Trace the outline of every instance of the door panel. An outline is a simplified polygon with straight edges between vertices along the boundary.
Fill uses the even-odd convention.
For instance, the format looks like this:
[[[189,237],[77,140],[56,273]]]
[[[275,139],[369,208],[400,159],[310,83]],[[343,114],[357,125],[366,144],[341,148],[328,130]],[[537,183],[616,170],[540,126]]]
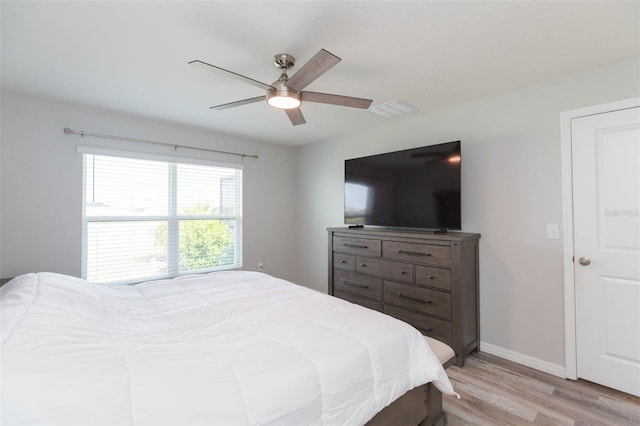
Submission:
[[[640,321],[633,321],[634,315],[640,307],[637,303],[640,298],[640,282],[636,280],[630,280],[607,277],[601,277],[600,287],[601,293],[601,309],[605,314],[601,316],[603,322],[602,351],[607,357],[614,358],[620,361],[637,362],[640,351],[640,339],[629,339],[626,334],[640,336]]]
[[[577,371],[579,377],[640,396],[640,107],[572,119],[572,160],[574,207],[574,265],[576,308]]]
[[[640,227],[638,223],[639,214],[640,174],[639,164],[640,152],[640,125],[623,125],[600,131],[595,134],[596,150],[596,174],[598,211],[600,215],[598,222],[599,228],[599,245],[601,249],[630,249],[637,253],[640,246]]]

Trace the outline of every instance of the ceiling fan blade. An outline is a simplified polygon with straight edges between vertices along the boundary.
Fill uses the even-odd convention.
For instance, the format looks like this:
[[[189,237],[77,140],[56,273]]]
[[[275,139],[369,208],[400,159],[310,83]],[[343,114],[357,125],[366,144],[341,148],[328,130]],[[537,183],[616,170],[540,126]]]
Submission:
[[[187,63],[196,66],[200,68],[215,72],[219,74],[224,76],[233,78],[255,86],[265,90],[272,89],[276,89],[272,86],[239,74],[216,66],[207,63],[199,60],[194,60]]]
[[[342,60],[340,58],[323,49],[322,49],[298,70],[285,84],[285,86],[298,92],[302,90],[309,84],[315,80]]]
[[[367,109],[371,105],[372,101],[371,99],[358,98],[354,97],[330,94],[325,93],[311,92],[305,91],[301,93],[301,98],[303,102],[312,102],[330,104],[349,107]]]
[[[223,110],[252,103],[253,103],[266,100],[266,95],[264,96],[256,97],[228,103],[218,105],[214,106],[211,106],[210,109]]]
[[[306,123],[305,119],[300,109],[299,108],[295,108],[293,109],[286,109],[285,111],[291,122],[294,126]]]

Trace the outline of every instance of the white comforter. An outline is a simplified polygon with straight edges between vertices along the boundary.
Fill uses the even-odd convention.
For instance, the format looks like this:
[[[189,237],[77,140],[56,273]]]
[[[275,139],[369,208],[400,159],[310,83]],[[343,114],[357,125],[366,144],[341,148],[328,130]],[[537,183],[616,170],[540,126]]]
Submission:
[[[27,274],[13,280],[1,288],[2,330],[1,424],[207,425],[271,424],[276,425],[334,425],[363,424],[377,412],[410,389],[430,381],[447,394],[453,392],[447,376],[419,332],[401,321],[265,274],[253,272],[222,272],[146,283],[133,286],[95,284],[72,277],[49,273]]]

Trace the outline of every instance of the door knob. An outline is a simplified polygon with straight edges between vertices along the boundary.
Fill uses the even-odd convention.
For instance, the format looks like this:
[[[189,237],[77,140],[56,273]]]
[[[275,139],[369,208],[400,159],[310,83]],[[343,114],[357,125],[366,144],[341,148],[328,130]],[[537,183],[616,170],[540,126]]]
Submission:
[[[579,263],[584,266],[586,266],[590,264],[591,263],[591,259],[589,257],[583,256],[579,258]]]

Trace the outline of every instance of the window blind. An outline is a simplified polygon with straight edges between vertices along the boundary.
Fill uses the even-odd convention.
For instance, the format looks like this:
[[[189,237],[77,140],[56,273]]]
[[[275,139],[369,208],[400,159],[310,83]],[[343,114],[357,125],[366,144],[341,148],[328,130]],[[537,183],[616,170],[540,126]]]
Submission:
[[[168,159],[137,154],[134,159],[129,153],[113,152],[83,148],[78,150],[83,153],[83,203],[82,276],[90,281],[128,283],[192,273],[242,267],[242,170],[239,165],[206,163],[200,164],[191,160]]]

